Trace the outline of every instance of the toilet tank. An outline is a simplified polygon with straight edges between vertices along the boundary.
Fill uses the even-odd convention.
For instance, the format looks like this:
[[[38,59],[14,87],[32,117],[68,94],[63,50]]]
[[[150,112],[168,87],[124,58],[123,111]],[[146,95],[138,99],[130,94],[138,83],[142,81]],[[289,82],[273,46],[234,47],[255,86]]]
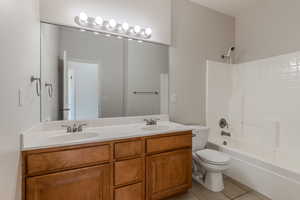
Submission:
[[[202,126],[188,126],[193,129],[192,147],[192,150],[195,151],[196,151],[204,149],[208,141],[209,131],[210,130],[206,127]]]

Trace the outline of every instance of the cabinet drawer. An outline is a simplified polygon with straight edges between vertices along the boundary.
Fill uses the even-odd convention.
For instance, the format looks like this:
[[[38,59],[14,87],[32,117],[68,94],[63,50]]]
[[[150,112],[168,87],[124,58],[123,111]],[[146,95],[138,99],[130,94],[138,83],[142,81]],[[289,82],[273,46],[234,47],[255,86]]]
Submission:
[[[28,154],[26,159],[26,163],[27,169],[26,168],[27,175],[39,174],[41,173],[66,169],[70,169],[70,168],[86,166],[86,165],[102,163],[110,161],[110,145],[103,145],[101,146],[91,147],[85,148],[66,150],[59,151],[55,152],[49,152],[33,154]]]
[[[115,162],[114,169],[115,176],[114,177],[114,182],[115,186],[118,186],[128,184],[135,182],[142,181],[144,177],[144,159],[142,158],[139,158],[130,160]]]
[[[144,141],[140,140],[136,140],[136,141],[123,142],[117,143],[114,145],[115,149],[115,158],[118,159],[126,158],[136,156],[142,155],[140,154],[144,153]]]
[[[116,189],[114,193],[114,200],[144,200],[144,187],[143,183],[139,183],[132,185]]]
[[[181,148],[188,147],[192,147],[192,136],[191,132],[187,132],[187,134],[182,135],[168,136],[164,137],[154,138],[147,139],[147,153],[151,153],[167,151]]]

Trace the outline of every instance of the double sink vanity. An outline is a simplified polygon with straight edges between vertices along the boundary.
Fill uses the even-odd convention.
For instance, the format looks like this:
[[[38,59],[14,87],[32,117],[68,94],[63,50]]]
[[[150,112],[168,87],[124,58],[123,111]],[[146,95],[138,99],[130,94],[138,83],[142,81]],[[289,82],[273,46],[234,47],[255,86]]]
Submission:
[[[106,34],[95,33],[94,31],[45,23],[41,22],[41,66],[40,77],[31,77],[31,81],[36,87],[35,94],[40,97],[41,124],[22,134],[23,200],[150,200],[163,199],[185,191],[191,187],[192,171],[192,132],[188,127],[170,122],[167,115],[169,106],[169,47],[162,44],[138,41]],[[160,119],[157,125],[155,118]]]
[[[192,131],[188,127],[168,121],[167,116],[159,116],[161,120],[157,125],[146,125],[141,117],[130,117],[110,119],[102,119],[91,121],[86,121],[87,125],[81,132],[68,133],[63,126],[65,121],[44,123],[30,130],[22,135],[23,183],[23,200],[62,200],[67,199],[80,200],[150,200],[163,199],[187,191],[192,185]],[[68,122],[70,126],[74,122]]]

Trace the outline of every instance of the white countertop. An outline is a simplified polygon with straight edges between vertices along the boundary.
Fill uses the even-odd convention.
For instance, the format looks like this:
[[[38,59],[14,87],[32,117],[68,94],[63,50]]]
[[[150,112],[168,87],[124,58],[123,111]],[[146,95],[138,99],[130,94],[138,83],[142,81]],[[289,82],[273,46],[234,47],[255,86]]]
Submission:
[[[22,134],[21,138],[22,142],[21,150],[24,151],[47,148],[65,146],[88,143],[101,142],[122,139],[155,135],[175,132],[188,131],[193,129],[191,127],[171,122],[167,120],[159,121],[156,127],[151,128],[138,120],[139,123],[134,123],[124,124],[124,123],[113,125],[104,125],[97,127],[96,126],[85,128],[82,133],[66,133],[66,130],[61,129],[59,130],[52,130],[48,128],[44,130],[40,128],[35,130],[31,130],[26,133]],[[148,127],[148,131],[146,127]]]

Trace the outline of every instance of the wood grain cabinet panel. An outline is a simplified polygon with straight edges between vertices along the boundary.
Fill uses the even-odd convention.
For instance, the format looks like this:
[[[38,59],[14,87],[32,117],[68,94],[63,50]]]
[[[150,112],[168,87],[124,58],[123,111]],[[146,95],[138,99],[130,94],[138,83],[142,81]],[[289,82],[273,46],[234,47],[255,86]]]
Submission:
[[[147,194],[148,200],[156,200],[165,198],[184,191],[191,187],[192,181],[192,155],[191,149],[185,149],[176,151],[154,155],[147,157]]]
[[[111,158],[110,147],[109,145],[104,145],[100,146],[83,148],[50,152],[31,154],[27,155],[27,159],[26,161],[27,165],[27,169],[26,171],[28,175],[32,175],[52,171],[68,169],[76,167],[80,167],[85,165],[109,162]]]
[[[169,136],[154,138],[147,139],[147,144],[146,142],[147,149],[147,153],[155,153],[173,150],[192,146],[192,136],[191,132],[186,132],[191,134],[176,135],[174,136]]]
[[[114,146],[115,158],[118,159],[126,158],[130,157],[139,156],[144,153],[144,141],[142,140],[138,140],[134,141],[124,142],[116,143]]]
[[[142,181],[144,177],[144,158],[136,158],[138,159],[127,160],[123,161],[115,162],[114,169],[114,175],[115,173],[114,180],[114,184],[117,186],[128,184],[135,182]]]
[[[99,166],[66,171],[52,174],[27,178],[26,185],[26,200],[111,200],[110,171],[110,165],[102,165],[104,166]]]
[[[144,184],[142,183],[136,183],[138,184],[131,185],[124,187],[116,189],[114,193],[114,200],[143,200],[145,199]]]

